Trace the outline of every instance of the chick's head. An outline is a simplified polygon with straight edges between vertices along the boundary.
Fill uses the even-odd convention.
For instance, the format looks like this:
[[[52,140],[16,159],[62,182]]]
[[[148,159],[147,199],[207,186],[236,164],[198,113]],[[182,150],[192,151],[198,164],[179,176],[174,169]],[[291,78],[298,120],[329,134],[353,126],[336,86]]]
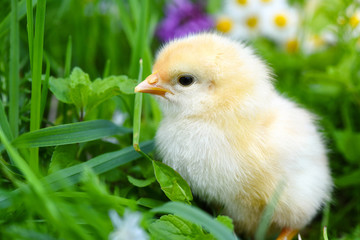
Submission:
[[[235,106],[247,105],[257,102],[254,98],[265,93],[267,89],[271,88],[268,67],[255,55],[251,49],[239,43],[216,34],[207,33],[203,34],[193,35],[172,41],[168,43],[160,49],[153,67],[153,73],[135,88],[135,92],[142,92],[154,94],[157,98],[165,114],[205,115],[216,112],[217,109],[230,109]]]

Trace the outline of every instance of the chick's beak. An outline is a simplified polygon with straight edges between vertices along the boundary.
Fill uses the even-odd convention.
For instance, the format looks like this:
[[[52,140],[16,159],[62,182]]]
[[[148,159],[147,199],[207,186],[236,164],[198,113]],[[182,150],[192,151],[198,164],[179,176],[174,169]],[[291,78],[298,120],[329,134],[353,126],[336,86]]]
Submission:
[[[164,97],[166,92],[168,92],[172,93],[169,89],[165,88],[159,84],[160,77],[158,73],[155,72],[150,75],[142,82],[135,87],[135,92],[149,93],[152,94],[159,95]]]

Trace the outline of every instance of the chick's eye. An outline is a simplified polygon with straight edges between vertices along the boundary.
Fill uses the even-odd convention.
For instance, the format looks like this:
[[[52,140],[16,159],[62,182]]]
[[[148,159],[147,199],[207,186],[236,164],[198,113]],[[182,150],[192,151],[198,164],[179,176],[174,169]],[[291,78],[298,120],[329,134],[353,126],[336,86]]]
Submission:
[[[180,76],[178,79],[178,81],[181,85],[185,86],[188,86],[192,84],[194,81],[194,77],[190,75],[182,75],[184,76]]]

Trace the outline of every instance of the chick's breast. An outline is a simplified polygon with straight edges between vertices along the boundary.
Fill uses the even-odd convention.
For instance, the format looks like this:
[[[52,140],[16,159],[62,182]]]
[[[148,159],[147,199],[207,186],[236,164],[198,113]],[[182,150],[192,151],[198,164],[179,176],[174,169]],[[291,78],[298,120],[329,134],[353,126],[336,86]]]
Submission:
[[[200,34],[176,40],[167,44],[159,53],[155,64],[151,82],[144,81],[145,87],[151,88],[153,92],[163,89],[157,98],[163,111],[163,118],[156,136],[156,146],[160,159],[180,173],[188,182],[194,193],[208,202],[223,206],[224,213],[232,217],[238,231],[251,235],[255,232],[264,209],[276,191],[280,190],[280,197],[271,224],[275,228],[284,228],[301,229],[311,220],[320,208],[329,198],[332,184],[328,166],[325,147],[314,123],[314,117],[308,112],[277,93],[273,87],[268,67],[255,55],[251,49],[236,42],[214,34]],[[187,82],[181,80],[185,75]]]

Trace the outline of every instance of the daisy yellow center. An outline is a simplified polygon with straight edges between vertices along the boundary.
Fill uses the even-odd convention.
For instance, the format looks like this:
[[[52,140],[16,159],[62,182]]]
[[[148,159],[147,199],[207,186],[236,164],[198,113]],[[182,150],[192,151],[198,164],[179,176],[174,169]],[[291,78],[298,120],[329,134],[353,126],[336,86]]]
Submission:
[[[233,21],[229,18],[221,18],[217,21],[216,28],[217,30],[224,33],[227,33],[232,29],[233,25]]]
[[[284,14],[277,14],[276,16],[275,14],[274,21],[274,22],[276,26],[282,28],[286,26],[287,24],[287,20],[288,22],[287,16]]]
[[[317,35],[313,35],[311,39],[315,47],[319,47],[324,45],[325,43],[324,39]]]
[[[360,21],[360,15],[355,15],[351,16],[349,20],[349,25],[350,23],[351,27],[355,28],[359,25]]]
[[[257,27],[258,22],[258,18],[256,16],[252,16],[250,17],[246,20],[246,24],[249,28],[253,29]]]
[[[236,0],[236,1],[239,5],[243,5],[243,6],[247,4],[247,0]]]
[[[299,46],[299,43],[297,39],[292,39],[286,42],[286,50],[291,53],[293,53],[297,51]]]

